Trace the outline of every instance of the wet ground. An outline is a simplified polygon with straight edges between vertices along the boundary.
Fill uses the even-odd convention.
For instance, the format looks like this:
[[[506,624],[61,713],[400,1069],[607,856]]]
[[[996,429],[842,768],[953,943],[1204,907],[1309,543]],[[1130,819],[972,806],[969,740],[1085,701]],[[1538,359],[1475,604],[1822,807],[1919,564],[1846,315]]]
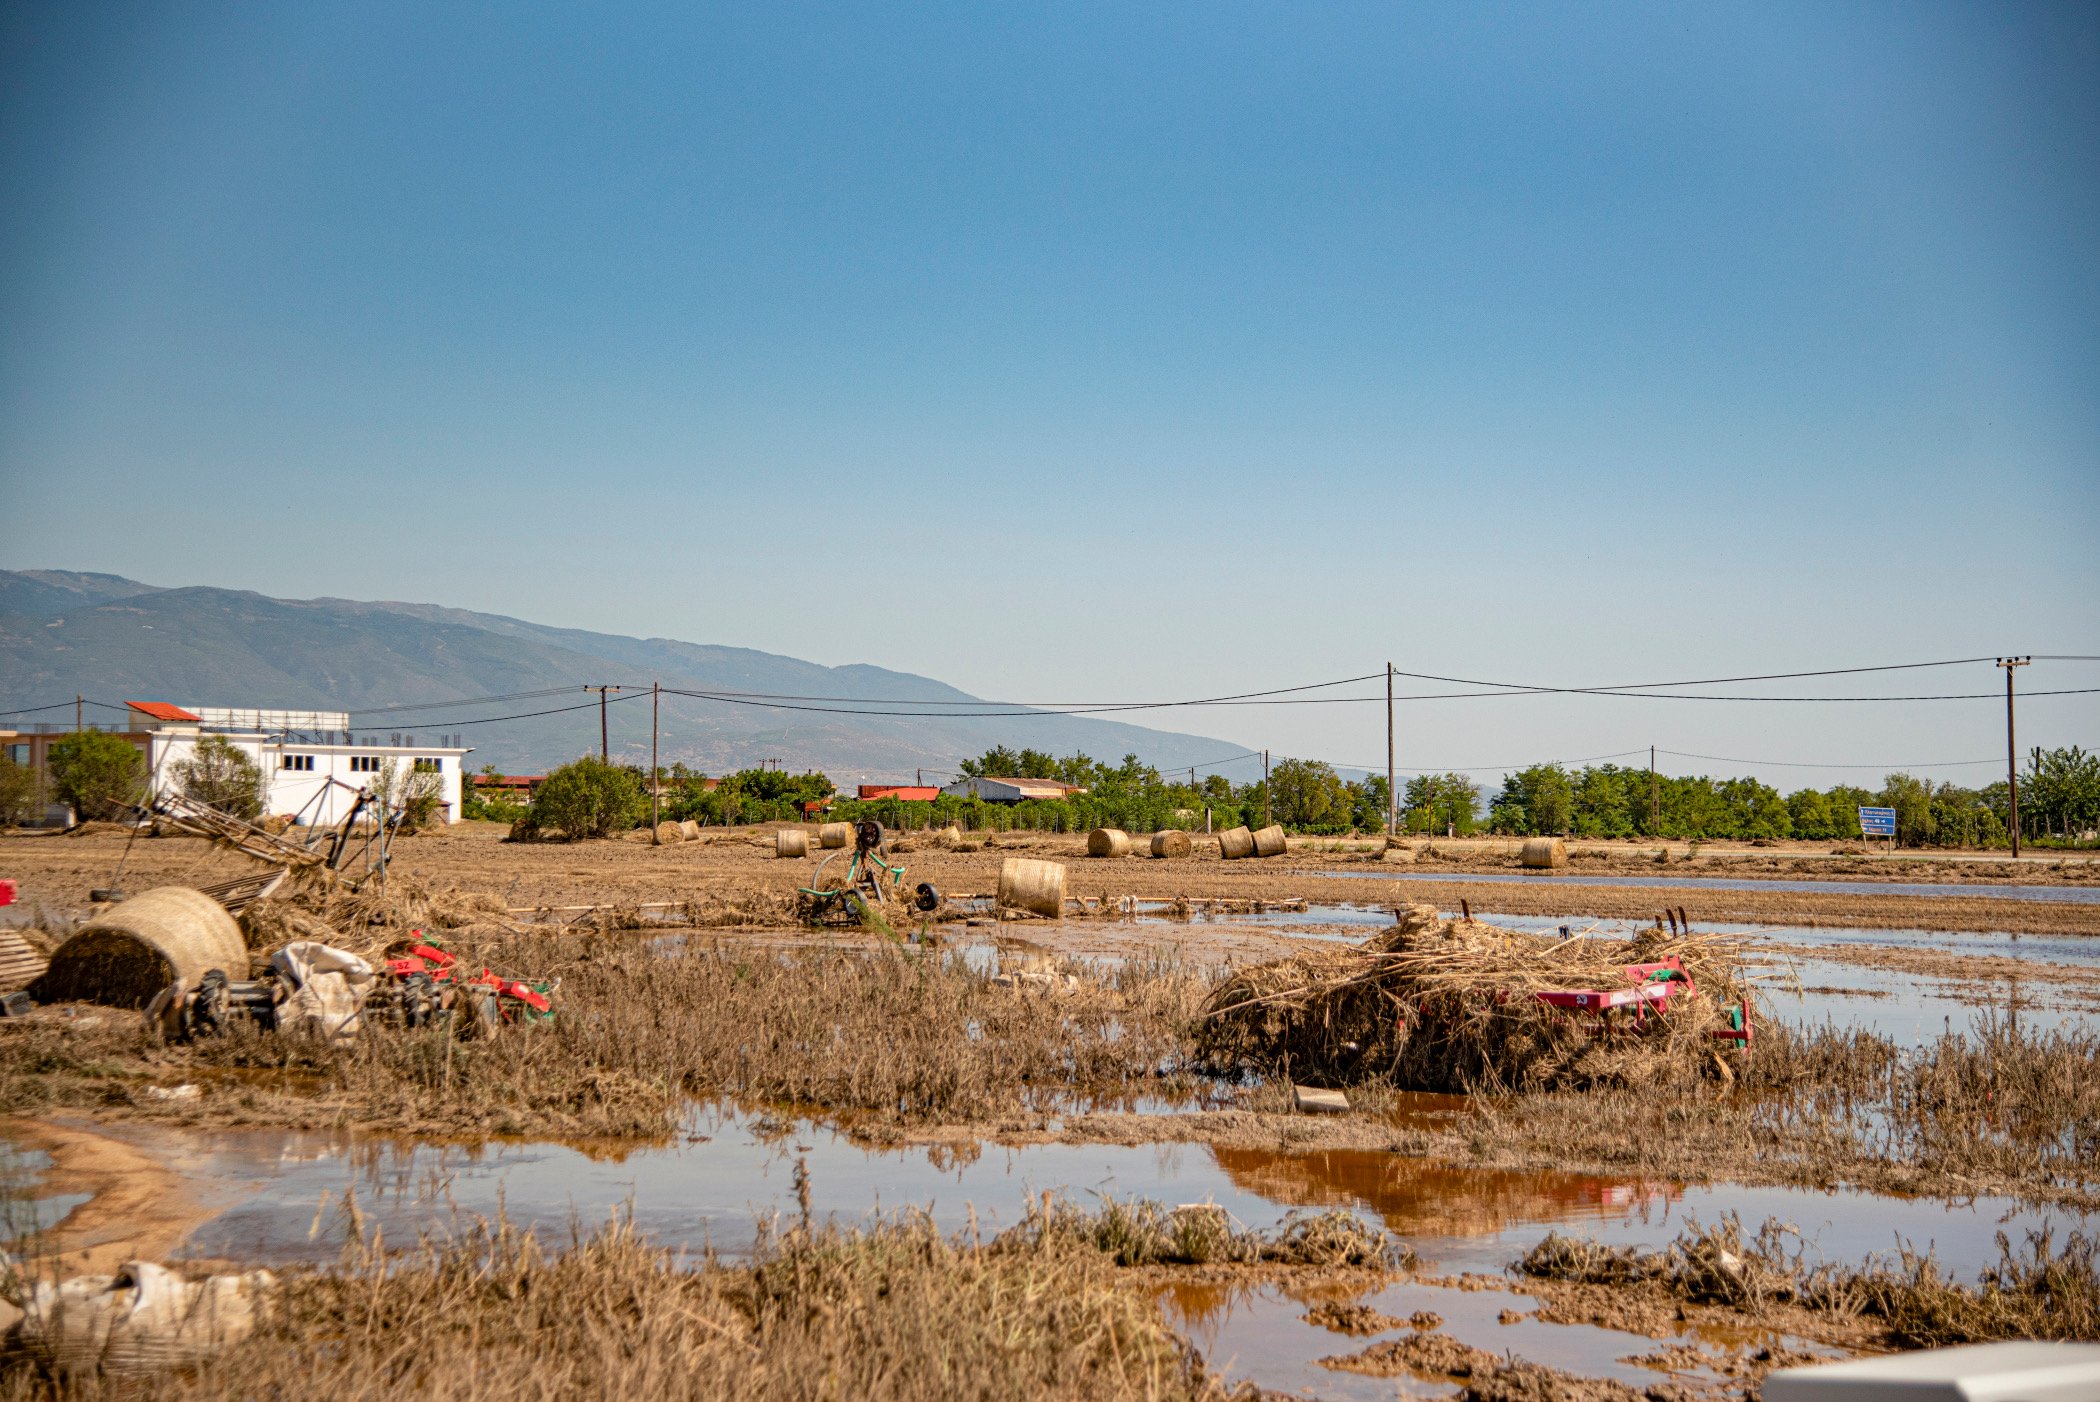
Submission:
[[[1459,878],[1468,883],[1515,883],[1531,886],[1678,888],[1738,891],[1770,891],[1848,895],[1950,897],[2100,904],[2100,888],[2088,886],[2046,885],[1991,886],[1972,883],[1946,883],[1768,879],[1689,876],[1605,875],[1574,875],[1558,873],[1465,873],[1460,878],[1448,873],[1379,871],[1318,873],[1328,878],[1450,882]]]
[[[1246,1227],[1270,1227],[1296,1208],[1344,1207],[1378,1221],[1415,1248],[1428,1275],[1495,1274],[1552,1228],[1622,1244],[1664,1245],[1690,1220],[1711,1223],[1731,1211],[1753,1226],[1773,1216],[1797,1225],[1815,1255],[1850,1262],[1906,1245],[1931,1249],[1961,1278],[1997,1257],[1996,1234],[2041,1226],[2094,1228],[2100,1221],[2062,1210],[2029,1210],[2004,1197],[1954,1203],[1837,1191],[1684,1184],[1599,1175],[1466,1169],[1363,1150],[1291,1151],[1194,1146],[1045,1145],[875,1149],[814,1121],[716,1106],[695,1109],[672,1144],[637,1148],[500,1142],[473,1146],[282,1131],[181,1129],[136,1123],[95,1126],[127,1151],[150,1159],[181,1181],[207,1212],[176,1255],[269,1264],[332,1262],[352,1225],[404,1247],[420,1232],[449,1233],[499,1213],[554,1242],[624,1212],[652,1239],[693,1252],[748,1250],[759,1221],[796,1214],[794,1168],[807,1163],[816,1216],[850,1223],[908,1207],[926,1209],[943,1229],[990,1235],[1021,1220],[1027,1202],[1053,1190],[1084,1204],[1106,1196],[1220,1204]],[[1331,1371],[1315,1360],[1361,1349],[1372,1337],[1349,1338],[1302,1317],[1321,1298],[1275,1284],[1209,1282],[1164,1288],[1161,1305],[1227,1374],[1289,1393],[1311,1388],[1324,1397],[1393,1397],[1396,1382]],[[1416,1281],[1379,1288],[1361,1301],[1400,1321],[1427,1309],[1461,1342],[1597,1376],[1659,1381],[1655,1369],[1626,1360],[1656,1351],[1655,1339],[1592,1326],[1545,1323],[1531,1316],[1538,1302],[1515,1287],[1480,1290]],[[1681,1343],[1702,1343],[1688,1325]],[[1440,1389],[1408,1383],[1421,1396]]]

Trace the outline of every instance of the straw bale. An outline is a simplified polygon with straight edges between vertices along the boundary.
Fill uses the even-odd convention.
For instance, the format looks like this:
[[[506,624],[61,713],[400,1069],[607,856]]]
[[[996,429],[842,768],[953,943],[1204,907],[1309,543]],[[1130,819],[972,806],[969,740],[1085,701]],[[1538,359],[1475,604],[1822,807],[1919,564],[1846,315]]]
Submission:
[[[1282,855],[1287,851],[1287,839],[1283,827],[1276,825],[1272,825],[1252,833],[1254,855],[1264,858]]]
[[[963,832],[958,825],[951,824],[937,832],[934,836],[937,845],[948,848],[958,847],[964,843],[965,839]]]
[[[1555,869],[1564,867],[1569,863],[1565,841],[1558,837],[1546,838],[1531,838],[1524,841],[1519,850],[1520,865],[1528,869]]]
[[[1051,918],[1062,916],[1065,898],[1066,868],[1062,863],[1022,858],[1005,858],[1002,863],[997,892],[997,904],[1003,908],[1018,909]]]
[[[665,821],[657,824],[654,830],[655,841],[659,844],[672,844],[684,841],[687,835],[680,823],[673,821]]]
[[[222,969],[234,978],[245,977],[249,960],[239,927],[225,909],[200,892],[185,887],[161,887],[105,909],[59,947],[32,994],[41,1002],[90,1001],[116,1006],[143,1007],[171,983],[193,988],[210,969]]]
[[[824,849],[844,849],[853,843],[853,825],[845,822],[834,822],[820,825],[818,832],[819,846]]]
[[[689,841],[698,840],[701,836],[701,828],[697,820],[687,819],[679,823],[684,839]]]
[[[1253,835],[1247,827],[1241,826],[1218,833],[1218,838],[1221,858],[1229,861],[1255,856],[1255,845]]]
[[[1156,859],[1186,859],[1191,855],[1193,848],[1192,840],[1187,832],[1175,829],[1169,829],[1153,834],[1150,844],[1150,855]]]
[[[1128,857],[1131,845],[1129,835],[1123,830],[1103,827],[1092,830],[1087,837],[1087,855],[1092,858]]]
[[[777,858],[805,858],[809,849],[808,834],[805,830],[798,828],[788,828],[776,831],[775,853]]]
[[[1721,1005],[1742,996],[1739,944],[1727,937],[1643,931],[1628,939],[1545,936],[1501,929],[1478,922],[1439,920],[1432,906],[1407,907],[1397,925],[1357,949],[1313,950],[1241,969],[1215,991],[1198,1032],[1202,1053],[1217,1069],[1250,1065],[1336,1085],[1382,1079],[1407,1089],[1454,1092],[1526,1091],[1597,1086],[1681,1088],[1714,1073],[1709,1032],[1720,1026]],[[1625,966],[1680,958],[1696,989],[1676,991],[1664,1010],[1613,1013],[1608,1020],[1554,1009],[1532,996],[1542,990],[1626,988]]]

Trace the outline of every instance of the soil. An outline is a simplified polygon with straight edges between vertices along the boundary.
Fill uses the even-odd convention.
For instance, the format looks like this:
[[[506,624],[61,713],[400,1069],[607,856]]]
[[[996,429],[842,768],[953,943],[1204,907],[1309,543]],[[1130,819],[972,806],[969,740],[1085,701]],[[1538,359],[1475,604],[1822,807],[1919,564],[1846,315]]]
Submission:
[[[1935,895],[1559,885],[1545,873],[1536,882],[1466,883],[1466,874],[1518,870],[1510,843],[1436,843],[1404,869],[1333,841],[1301,840],[1283,857],[1227,863],[1202,848],[1189,860],[1087,859],[1082,835],[997,834],[964,850],[942,850],[921,838],[904,838],[910,882],[930,881],[952,898],[993,892],[1004,857],[1020,855],[1066,861],[1069,894],[1086,897],[1214,897],[1386,905],[1416,900],[1510,914],[1655,919],[1664,908],[1683,908],[1696,924],[1741,922],[2100,935],[2100,904]],[[436,887],[492,893],[513,909],[577,909],[744,897],[760,891],[784,898],[809,879],[817,859],[777,860],[770,828],[719,830],[696,841],[654,847],[643,837],[572,843],[512,843],[501,824],[465,823],[400,840],[392,870]],[[1990,857],[1829,858],[1810,853],[1708,847],[1658,866],[1654,847],[1582,843],[1570,851],[1573,874],[1948,882],[1973,885],[2100,885],[2100,864],[2086,857],[2012,862]],[[166,884],[195,884],[256,871],[253,861],[191,837],[139,837],[107,829],[75,835],[0,837],[0,871],[19,882],[22,907],[65,920],[86,915],[90,890],[114,885],[135,892]],[[1449,873],[1451,880],[1376,881],[1366,873]]]

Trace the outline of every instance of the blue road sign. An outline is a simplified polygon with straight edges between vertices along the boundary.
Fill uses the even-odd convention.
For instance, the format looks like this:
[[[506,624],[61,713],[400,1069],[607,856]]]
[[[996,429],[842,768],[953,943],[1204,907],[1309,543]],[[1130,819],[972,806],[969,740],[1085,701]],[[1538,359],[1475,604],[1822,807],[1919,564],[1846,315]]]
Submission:
[[[1896,833],[1896,810],[1891,807],[1874,807],[1860,806],[1858,812],[1862,835],[1870,837],[1894,837]]]

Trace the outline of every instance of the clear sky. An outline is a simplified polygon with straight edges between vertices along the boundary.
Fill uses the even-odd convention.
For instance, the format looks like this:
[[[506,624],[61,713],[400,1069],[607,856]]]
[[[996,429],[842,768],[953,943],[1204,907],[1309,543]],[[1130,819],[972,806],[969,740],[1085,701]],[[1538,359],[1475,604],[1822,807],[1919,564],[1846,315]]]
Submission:
[[[456,5],[0,5],[0,562],[307,595],[422,599],[568,625],[895,666],[1017,701],[1189,697],[1402,667],[1463,676],[1599,684],[2020,651],[2100,654],[2100,6],[2015,4]],[[2002,753],[1995,702],[1839,707],[1529,698],[1404,707],[1402,767],[1572,759],[1647,745],[1732,757],[1912,764]],[[1161,723],[1348,763],[1383,759],[1381,707],[1168,714]],[[2100,741],[2100,697],[2034,700],[2022,727],[2039,744]],[[1989,666],[1861,682],[1869,692],[1993,691]],[[2100,665],[2037,664],[2022,686],[2100,686]]]

